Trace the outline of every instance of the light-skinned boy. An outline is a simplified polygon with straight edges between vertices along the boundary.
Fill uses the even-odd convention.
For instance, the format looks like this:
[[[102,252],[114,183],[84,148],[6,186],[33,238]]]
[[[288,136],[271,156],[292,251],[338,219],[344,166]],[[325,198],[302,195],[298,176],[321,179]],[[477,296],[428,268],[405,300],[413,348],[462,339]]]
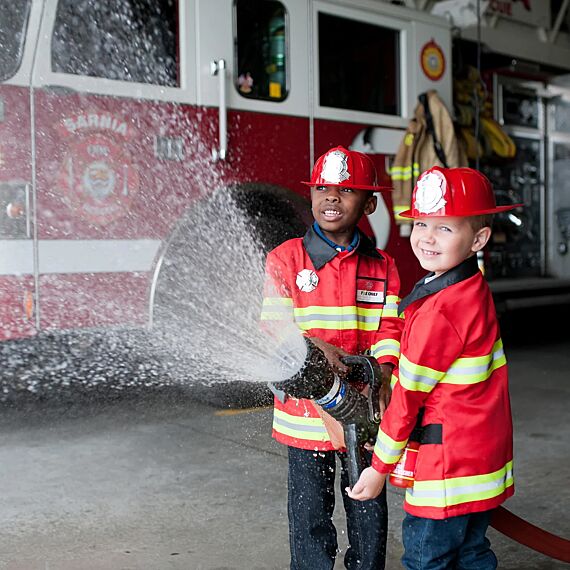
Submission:
[[[398,357],[402,322],[397,315],[400,281],[393,259],[375,246],[356,226],[363,216],[374,212],[378,202],[374,192],[383,189],[377,185],[375,165],[366,154],[338,147],[330,150],[316,161],[310,181],[312,213],[315,221],[304,237],[287,241],[269,253],[267,259],[268,283],[262,316],[265,326],[279,325],[280,320],[291,319],[314,344],[323,351],[329,363],[338,374],[346,374],[348,369],[341,359],[345,355],[370,353],[380,363],[384,380],[387,384]],[[287,397],[283,399],[275,398],[273,438],[288,446],[288,512],[292,570],[324,570],[333,568],[338,549],[337,532],[332,520],[335,501],[334,485],[337,455],[341,465],[341,489],[347,486],[346,455],[339,425],[312,401]],[[344,558],[346,569],[379,570],[384,568],[387,531],[387,509],[385,493],[361,504],[348,500],[343,491],[343,500],[346,513],[349,547]]]
[[[387,476],[401,456],[421,410],[424,437],[419,449],[413,486],[407,489],[404,507],[406,512],[402,532],[404,546],[403,565],[407,570],[489,570],[497,568],[497,560],[485,535],[494,509],[513,494],[513,437],[506,363],[495,309],[490,290],[478,266],[476,254],[484,248],[491,235],[492,214],[521,206],[496,206],[492,185],[485,176],[473,169],[434,167],[421,175],[414,190],[411,209],[401,215],[414,219],[410,245],[423,268],[430,271],[401,302],[399,310],[405,317],[400,360],[391,402],[381,422],[371,467],[365,469],[349,494],[352,499],[370,500],[382,490]]]

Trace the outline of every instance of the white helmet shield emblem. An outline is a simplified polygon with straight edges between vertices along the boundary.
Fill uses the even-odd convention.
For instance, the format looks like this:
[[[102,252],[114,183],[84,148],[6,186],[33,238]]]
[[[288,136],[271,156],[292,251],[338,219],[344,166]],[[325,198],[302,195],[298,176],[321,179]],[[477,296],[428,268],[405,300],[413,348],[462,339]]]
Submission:
[[[338,150],[329,153],[325,158],[321,174],[321,178],[328,183],[340,183],[350,178],[347,162],[348,158],[346,154]]]
[[[444,197],[444,187],[443,189],[444,180],[442,176],[435,172],[430,172],[418,181],[415,198],[415,206],[419,213],[432,213],[437,211],[443,207],[447,202]]]
[[[306,292],[311,292],[317,287],[319,280],[317,274],[313,271],[309,269],[303,269],[297,274],[296,279],[296,284],[301,291]]]

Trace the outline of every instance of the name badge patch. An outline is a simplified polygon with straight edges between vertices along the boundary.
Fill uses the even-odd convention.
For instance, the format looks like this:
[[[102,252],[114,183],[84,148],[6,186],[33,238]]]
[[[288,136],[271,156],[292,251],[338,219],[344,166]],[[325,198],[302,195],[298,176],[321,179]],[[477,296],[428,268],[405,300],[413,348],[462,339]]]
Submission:
[[[357,282],[356,301],[358,302],[372,304],[385,304],[386,292],[386,280],[382,279],[369,278],[365,277],[357,277]]]

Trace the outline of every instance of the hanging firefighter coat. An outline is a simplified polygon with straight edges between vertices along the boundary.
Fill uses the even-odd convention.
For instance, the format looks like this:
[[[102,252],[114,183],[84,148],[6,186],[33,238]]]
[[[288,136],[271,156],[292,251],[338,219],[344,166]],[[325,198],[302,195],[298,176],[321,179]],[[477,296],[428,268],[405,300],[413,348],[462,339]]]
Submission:
[[[434,519],[441,519],[495,508],[514,493],[513,473],[512,424],[508,387],[506,362],[491,293],[474,256],[442,275],[428,282],[420,281],[409,296],[403,299],[400,308],[405,314],[405,325],[402,337],[400,363],[391,401],[381,423],[371,465],[381,473],[389,473],[399,459],[416,422],[419,411],[423,408],[422,426],[431,437],[419,447],[413,488],[407,489],[404,508],[409,514]]]
[[[397,150],[390,172],[393,188],[392,194],[394,214],[397,223],[409,223],[409,221],[399,217],[400,213],[410,208],[411,197],[416,180],[420,174],[429,168],[436,165],[450,167],[468,166],[468,162],[463,146],[456,137],[453,121],[445,105],[435,90],[431,90],[418,96],[419,101],[414,112],[414,118],[410,120],[405,134]]]
[[[371,241],[361,233],[358,244],[353,251],[337,251],[318,236],[314,229],[310,228],[304,238],[296,238],[285,242],[270,252],[267,258],[267,280],[261,318],[263,326],[269,333],[277,336],[287,322],[293,320],[305,335],[317,337],[352,354],[362,354],[368,351],[381,363],[397,364],[403,323],[398,314],[400,280],[394,261],[385,252],[375,249]],[[310,400],[300,400],[289,397],[283,403],[276,397],[273,427],[273,436],[277,441],[298,448],[326,451],[338,448],[331,439],[316,408]]]

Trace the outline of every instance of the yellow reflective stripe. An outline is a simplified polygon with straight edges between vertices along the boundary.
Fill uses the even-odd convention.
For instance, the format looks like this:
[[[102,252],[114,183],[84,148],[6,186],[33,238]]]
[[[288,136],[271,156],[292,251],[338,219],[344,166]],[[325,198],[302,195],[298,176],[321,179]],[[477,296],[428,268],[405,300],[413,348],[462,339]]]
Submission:
[[[386,298],[386,302],[383,307],[382,316],[385,317],[391,317],[398,318],[398,308],[400,301],[400,297],[393,295],[388,295]]]
[[[413,488],[407,490],[406,500],[409,504],[417,506],[442,507],[489,499],[500,495],[507,489],[514,484],[513,469],[513,462],[509,461],[504,467],[492,473],[480,475],[445,479],[446,480],[415,481]]]
[[[262,311],[260,315],[260,320],[272,321],[285,320],[291,320],[291,313],[280,312],[276,312]]]
[[[400,215],[403,211],[410,209],[410,205],[408,204],[406,205],[393,205],[393,210],[394,216],[396,221],[407,222],[409,223],[410,221],[409,219],[405,218]]]
[[[263,297],[263,306],[268,306],[281,305],[289,307],[293,307],[293,302],[292,298],[288,297]]]
[[[278,432],[288,436],[300,439],[324,442],[331,441],[324,424],[320,418],[303,417],[293,416],[282,411],[282,410],[274,409],[273,429]]]
[[[376,309],[362,308],[354,306],[331,307],[315,306],[299,308],[294,308],[295,320],[298,326],[303,330],[307,330],[315,328],[338,330],[344,330],[353,329],[369,331],[378,329],[378,325],[382,314],[382,309]]]
[[[378,326],[379,318],[376,323],[372,322],[367,323],[359,321],[326,321],[320,320],[308,321],[304,323],[298,323],[299,328],[305,331],[313,329],[338,330],[349,330],[370,331],[374,331],[378,330]]]
[[[445,373],[428,367],[415,364],[409,360],[402,354],[400,358],[399,367],[399,380],[402,386],[406,389],[412,391],[431,392],[435,386],[444,377]]]
[[[400,214],[406,210],[410,210],[410,205],[408,204],[395,204],[392,206],[392,210],[394,213],[394,219],[398,222],[402,222],[411,223],[409,222],[412,221],[407,218],[403,218]]]
[[[356,314],[365,316],[369,315],[378,315],[381,310],[377,309],[365,308],[353,306],[310,306],[306,307],[296,307],[294,310],[296,316],[311,316],[315,314],[338,316],[339,318],[348,315],[352,315]]]
[[[407,443],[407,439],[403,441],[396,441],[386,434],[380,429],[378,432],[376,443],[374,448],[374,452],[383,463],[388,464],[395,464],[399,459]]]
[[[500,338],[493,347],[492,353],[484,356],[459,358],[453,363],[440,383],[446,383],[460,385],[472,384],[482,382],[488,379],[495,370],[506,364],[506,359],[503,348],[502,340]]]
[[[395,166],[390,169],[389,175],[393,180],[397,180],[406,181],[412,179],[412,166],[405,166],[403,167]],[[413,176],[415,177],[419,176],[420,170],[420,166],[418,162],[413,162]]]
[[[409,390],[429,392],[439,383],[459,385],[468,385],[486,381],[494,371],[506,364],[506,360],[501,338],[494,344],[492,353],[477,357],[463,357],[456,360],[445,373],[427,367],[414,364],[403,355],[400,359],[400,381],[403,387]]]
[[[390,383],[392,391],[394,389],[398,381],[398,379],[396,375],[392,374],[391,377]]]
[[[293,300],[288,297],[264,297],[262,307],[260,318],[262,320],[269,320],[273,321],[284,320],[292,320],[292,316]]]
[[[384,356],[392,356],[399,359],[400,351],[400,344],[397,340],[391,339],[384,339],[374,344],[370,348],[370,352],[373,357],[377,358]]]

